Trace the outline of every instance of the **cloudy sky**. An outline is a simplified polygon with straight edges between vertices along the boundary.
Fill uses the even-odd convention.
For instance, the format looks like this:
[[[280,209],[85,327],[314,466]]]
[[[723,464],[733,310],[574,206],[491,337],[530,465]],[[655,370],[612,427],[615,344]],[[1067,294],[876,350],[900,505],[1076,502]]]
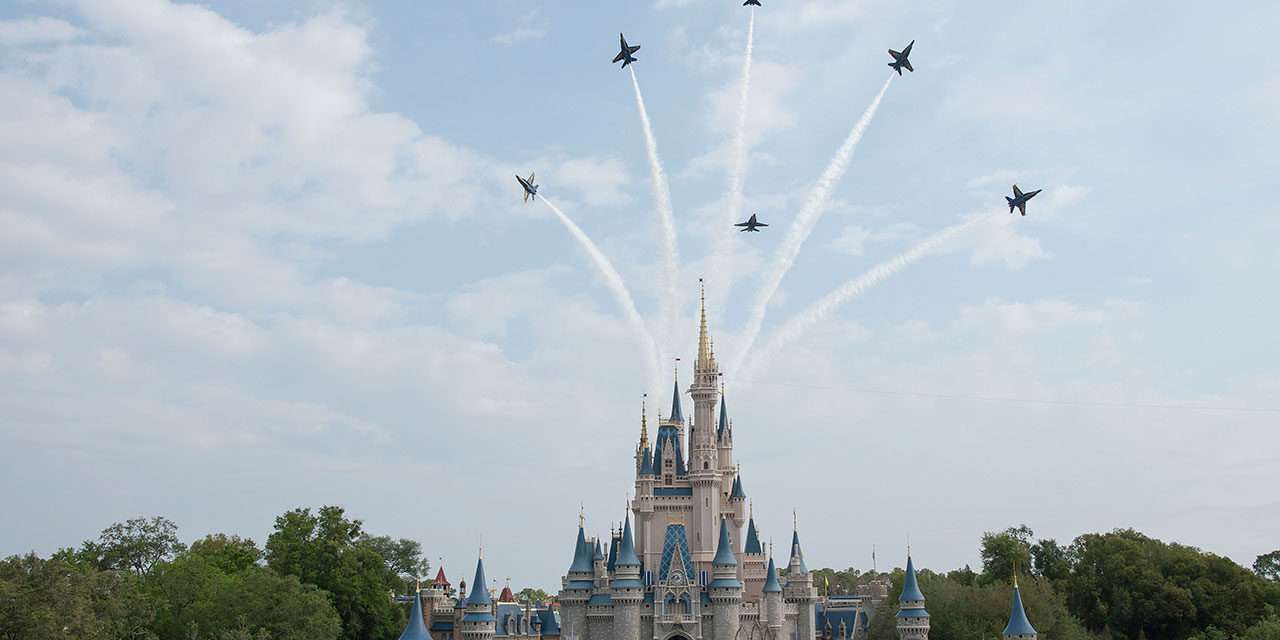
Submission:
[[[1280,519],[1280,376],[1276,180],[1280,172],[1280,64],[1267,44],[1280,7],[1181,5],[1175,12],[1143,3],[1070,4],[769,0],[756,19],[743,210],[774,224],[764,233],[738,235],[724,226],[748,14],[737,1],[699,0],[591,3],[211,2],[68,0],[0,5],[0,554],[74,545],[116,520],[159,513],[176,521],[187,539],[220,530],[264,540],[277,513],[302,505],[341,504],[373,532],[416,538],[460,578],[483,537],[491,576],[552,589],[569,562],[579,502],[598,533],[623,516],[643,392],[670,388],[669,363],[654,363],[594,264],[542,203],[522,205],[512,173],[536,170],[543,189],[613,260],[663,355],[693,355],[698,277],[706,277],[717,349],[730,370],[763,276],[826,163],[888,77],[886,49],[915,40],[915,73],[896,79],[767,311],[750,377],[725,371],[744,483],[766,536],[783,538],[797,509],[809,566],[868,567],[873,544],[883,565],[900,560],[908,535],[921,565],[942,569],[976,563],[980,533],[1024,522],[1045,538],[1128,526],[1247,562],[1276,546]],[[670,187],[679,249],[678,299],[671,300],[642,131],[628,73],[609,65],[620,29],[642,46],[636,68]],[[956,224],[977,219],[962,232],[780,344],[778,328],[833,289]],[[998,212],[1011,183],[1044,190],[1023,219]]]

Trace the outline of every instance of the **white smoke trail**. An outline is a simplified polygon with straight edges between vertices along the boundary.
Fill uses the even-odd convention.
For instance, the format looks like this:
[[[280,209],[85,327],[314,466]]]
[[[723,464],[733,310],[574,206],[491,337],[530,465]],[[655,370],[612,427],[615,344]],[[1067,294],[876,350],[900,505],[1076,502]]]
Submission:
[[[736,122],[732,142],[732,154],[728,188],[728,203],[725,228],[715,235],[716,245],[713,253],[716,262],[715,273],[722,282],[715,284],[726,297],[731,286],[733,273],[732,263],[735,235],[724,232],[740,221],[743,196],[743,187],[747,170],[746,125],[751,78],[751,69],[753,54],[754,26],[755,11],[752,7],[749,21],[742,73]]]
[[[657,345],[635,305],[634,301],[621,276],[613,266],[611,262],[583,230],[551,201],[542,196],[538,196],[555,214],[582,248],[586,252],[633,328],[644,352],[648,377],[646,388],[653,390],[660,388],[660,362]]]
[[[819,180],[813,187],[783,240],[759,290],[749,317],[742,346],[738,353],[731,370],[736,371],[745,361],[758,335],[770,302],[784,276],[790,268],[804,243],[825,210],[832,190],[845,173],[858,143],[864,134],[894,77],[891,73],[879,92],[853,128],[844,142],[833,157]]]
[[[856,278],[848,281],[785,322],[769,341],[759,349],[749,362],[742,376],[744,380],[751,380],[755,373],[785,346],[798,339],[827,317],[840,306],[856,298],[870,288],[931,253],[956,236],[980,223],[991,221],[996,218],[990,214],[974,217],[962,223],[946,228],[903,253],[874,267]]]
[[[642,124],[651,175],[651,187],[662,231],[666,293],[661,305],[662,310],[661,314],[666,325],[663,332],[668,343],[672,342],[676,326],[676,303],[679,299],[678,280],[678,261],[677,240],[669,186],[664,168],[659,157],[656,141],[634,69],[631,66],[631,77],[638,109]]]

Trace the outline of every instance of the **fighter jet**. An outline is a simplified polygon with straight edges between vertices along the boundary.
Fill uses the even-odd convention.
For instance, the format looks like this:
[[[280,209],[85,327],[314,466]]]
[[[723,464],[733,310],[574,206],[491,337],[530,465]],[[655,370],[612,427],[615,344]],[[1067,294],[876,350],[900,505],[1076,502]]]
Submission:
[[[1027,202],[1041,191],[1040,189],[1027,193],[1023,193],[1015,183],[1012,188],[1015,196],[1011,198],[1006,195],[1006,199],[1010,210],[1011,215],[1016,207],[1019,210],[1022,216],[1026,215],[1026,206]]]
[[[887,51],[895,61],[887,64],[896,71],[901,77],[903,68],[913,72],[914,70],[909,61],[908,57],[914,44],[914,39],[904,50],[900,52],[891,49]]]
[[[770,225],[757,221],[757,215],[753,214],[747,221],[735,224],[736,227],[742,227],[739,232],[759,232],[759,227],[766,227]]]
[[[641,48],[640,45],[629,46],[622,33],[620,33],[620,51],[611,62],[616,63],[622,60],[624,69],[628,64],[638,61],[632,54]]]
[[[529,201],[530,197],[534,197],[536,200],[536,196],[539,185],[534,183],[535,177],[535,173],[531,172],[530,176],[526,179],[516,174],[515,177],[524,190],[523,197],[525,204]]]
[[[746,0],[742,6],[762,6],[760,0]]]

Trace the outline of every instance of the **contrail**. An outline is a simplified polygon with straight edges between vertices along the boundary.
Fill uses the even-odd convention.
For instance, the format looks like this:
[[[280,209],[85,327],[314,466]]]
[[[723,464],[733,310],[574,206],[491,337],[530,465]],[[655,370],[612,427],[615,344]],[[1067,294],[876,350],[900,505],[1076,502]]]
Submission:
[[[754,27],[755,9],[751,8],[742,72],[737,117],[732,142],[731,170],[729,174],[727,215],[725,229],[729,229],[740,220],[743,188],[747,169],[746,124],[751,78],[751,68],[753,53]],[[716,263],[715,272],[723,282],[717,285],[726,296],[732,285],[733,234],[721,232],[715,235],[716,245],[713,253]]]
[[[658,390],[660,377],[659,370],[660,362],[656,343],[635,305],[634,301],[621,276],[613,266],[611,262],[582,229],[553,203],[544,197],[539,196],[546,205],[551,209],[590,258],[634,330],[644,352],[647,363],[646,369],[649,377],[646,388]]]
[[[766,363],[788,344],[798,339],[842,305],[860,296],[863,292],[921,259],[961,233],[980,223],[993,221],[994,215],[979,215],[959,224],[946,228],[905,252],[885,262],[879,264],[856,278],[848,281],[787,321],[751,359],[743,373],[744,380],[752,379],[755,371]]]
[[[892,73],[831,160],[821,177],[810,191],[800,211],[785,236],[772,264],[766,273],[750,314],[742,346],[735,359],[732,370],[737,371],[745,361],[758,335],[770,302],[784,276],[791,267],[803,244],[824,212],[832,190],[845,173],[857,145],[871,121],[893,79]]]
[[[656,141],[634,69],[631,66],[631,77],[640,118],[642,123],[651,175],[651,188],[662,228],[662,233],[666,286],[666,294],[661,302],[662,316],[666,325],[664,333],[668,342],[672,341],[676,326],[676,302],[679,298],[678,281],[678,262],[677,239],[668,181],[658,153]]]

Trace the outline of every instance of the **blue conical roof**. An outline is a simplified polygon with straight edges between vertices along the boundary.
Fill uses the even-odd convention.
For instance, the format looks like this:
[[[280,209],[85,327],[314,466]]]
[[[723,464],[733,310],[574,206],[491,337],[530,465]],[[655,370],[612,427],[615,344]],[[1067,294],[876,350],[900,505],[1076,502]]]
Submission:
[[[1019,589],[1015,584],[1012,595],[1012,602],[1010,618],[1008,623],[1003,632],[1004,637],[1015,636],[1035,636],[1037,633],[1030,623],[1025,613]]]
[[[668,419],[672,421],[678,421],[683,422],[684,419],[681,407],[678,379],[674,384],[671,411]]]
[[[610,544],[608,547],[606,567],[611,574],[614,570],[617,557],[618,547],[618,543],[616,539],[612,539]]]
[[[925,599],[918,586],[916,573],[912,559],[909,555],[905,575],[904,583],[902,592],[899,598],[900,602],[919,601],[924,601]]]
[[[652,453],[649,447],[645,447],[641,453],[641,458],[640,475],[655,475],[653,458]]]
[[[798,537],[798,530],[793,530],[793,536],[791,554],[792,558],[798,559],[799,563],[799,570],[802,572],[807,572],[807,568],[803,559],[803,555]]]
[[[740,476],[736,476],[734,481],[730,497],[732,498],[745,499],[746,497],[742,484]]]
[[[753,517],[749,519],[748,530],[744,546],[744,553],[751,554],[761,554],[763,551]]]
[[[407,626],[399,637],[399,640],[431,640],[430,636],[424,622],[422,606],[420,593],[415,593],[413,602]]]
[[[477,565],[470,593],[466,602],[468,606],[487,606],[491,604],[491,598],[486,587],[487,582],[485,576],[482,557],[478,558]]]
[[[737,566],[737,561],[732,549],[727,524],[727,519],[722,517],[718,545],[716,554],[713,560],[713,566]]]
[[[599,540],[597,539],[594,546],[593,561],[601,561],[605,559]]]
[[[569,573],[578,572],[589,573],[593,571],[590,547],[585,540],[585,534],[581,525],[578,531],[574,558],[569,569]]]
[[[629,518],[625,521],[621,547],[618,554],[617,563],[618,566],[640,566],[640,561],[635,551],[634,540]]]
[[[728,426],[728,418],[725,398],[722,394],[717,430],[717,439],[721,439]]]
[[[773,558],[770,557],[767,569],[767,577],[763,589],[763,593],[780,593],[782,589],[777,576],[777,572]]]

